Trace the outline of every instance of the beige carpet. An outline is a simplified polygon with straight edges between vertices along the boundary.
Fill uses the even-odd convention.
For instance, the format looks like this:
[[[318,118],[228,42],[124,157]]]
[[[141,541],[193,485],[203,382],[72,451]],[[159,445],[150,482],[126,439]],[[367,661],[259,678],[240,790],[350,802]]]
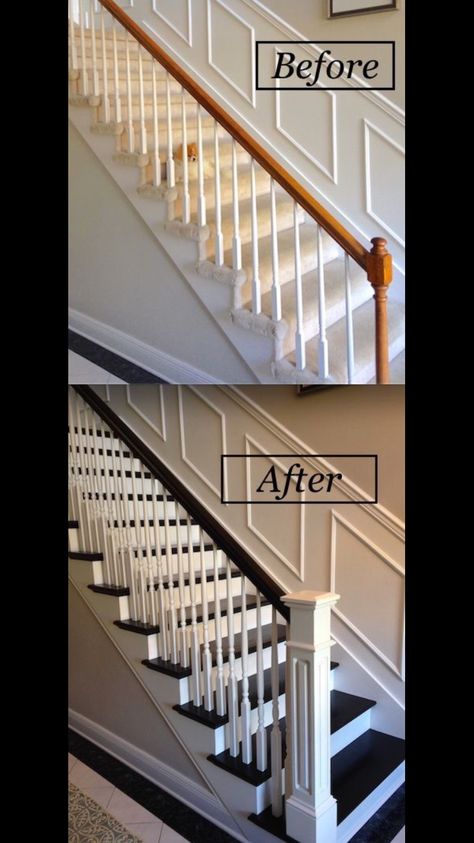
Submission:
[[[139,838],[127,831],[127,829],[92,799],[85,794],[74,784],[69,783],[69,810],[68,843],[143,843]]]

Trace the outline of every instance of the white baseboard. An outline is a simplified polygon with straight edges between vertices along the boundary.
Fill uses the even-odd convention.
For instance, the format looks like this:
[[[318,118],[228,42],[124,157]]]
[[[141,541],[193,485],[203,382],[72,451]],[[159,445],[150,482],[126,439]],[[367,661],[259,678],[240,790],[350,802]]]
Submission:
[[[154,757],[76,711],[69,709],[69,724],[71,728],[161,788],[228,833],[235,839],[245,843],[245,838],[236,834],[231,816],[224,810],[222,805],[214,795],[198,784]]]
[[[199,384],[222,384],[222,381],[217,379],[197,368],[149,345],[138,339],[118,329],[74,309],[69,308],[69,326],[71,330],[128,360],[154,375],[171,383],[182,384],[194,383]]]

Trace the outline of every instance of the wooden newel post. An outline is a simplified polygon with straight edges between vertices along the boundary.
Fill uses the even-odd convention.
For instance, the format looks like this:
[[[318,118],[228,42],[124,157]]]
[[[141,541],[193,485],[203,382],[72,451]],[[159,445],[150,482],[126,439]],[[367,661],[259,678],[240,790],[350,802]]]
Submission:
[[[392,268],[392,258],[386,249],[387,241],[381,237],[376,237],[371,240],[373,247],[367,257],[367,273],[368,279],[374,289],[375,309],[376,372],[376,384],[390,384],[389,355],[389,343],[387,309],[387,291],[393,277]]]
[[[287,644],[286,700],[287,740],[287,755],[285,765],[285,807],[287,835],[300,843],[336,843],[337,831],[337,803],[331,794],[330,748],[330,632],[331,610],[340,597],[335,593],[303,591],[282,596],[282,601],[291,608],[291,613]]]

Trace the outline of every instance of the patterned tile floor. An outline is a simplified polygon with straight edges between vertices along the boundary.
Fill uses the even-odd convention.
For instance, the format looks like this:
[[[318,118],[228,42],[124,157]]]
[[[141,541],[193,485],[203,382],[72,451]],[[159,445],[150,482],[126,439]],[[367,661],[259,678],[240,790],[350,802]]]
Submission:
[[[153,814],[148,811],[104,778],[74,756],[69,753],[69,780],[105,809],[127,829],[144,843],[186,843],[186,839]]]
[[[234,838],[127,766],[73,730],[69,728],[69,748],[70,780],[102,806],[128,829],[147,843],[206,843],[211,840],[215,843],[235,843]],[[405,843],[404,821],[405,787],[403,784],[355,835],[349,843]]]

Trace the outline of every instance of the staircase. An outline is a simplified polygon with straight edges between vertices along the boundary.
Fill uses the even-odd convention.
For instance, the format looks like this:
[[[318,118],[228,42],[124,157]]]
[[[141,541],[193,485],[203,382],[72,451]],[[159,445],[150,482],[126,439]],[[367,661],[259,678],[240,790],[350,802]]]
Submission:
[[[70,390],[69,413],[70,490],[69,559],[71,581],[149,691],[155,703],[229,814],[229,833],[249,842],[317,839],[319,843],[347,842],[404,781],[404,741],[371,727],[375,700],[338,690],[338,675],[346,666],[330,660],[330,609],[339,596],[312,591],[286,595],[144,444],[87,386]]]
[[[205,296],[202,277],[229,288],[227,316],[239,330],[230,334],[238,350],[262,382],[347,383],[389,382],[389,361],[393,361],[398,380],[403,382],[404,308],[400,302],[385,299],[391,278],[391,263],[384,238],[374,238],[370,253],[254,142],[182,71],[112,2],[104,0],[86,28],[84,13],[77,22],[70,18],[70,116],[99,155],[92,136],[110,136],[109,146],[100,145],[102,160],[137,169],[135,207],[149,220],[148,202],[162,208],[163,223],[153,229],[195,242],[195,259],[190,263],[185,255],[174,259],[217,320],[222,320],[222,310]],[[87,108],[91,120],[86,128],[74,113]],[[103,7],[128,25],[126,30]],[[249,344],[248,331],[256,338]],[[80,11],[88,4],[81,0]]]

